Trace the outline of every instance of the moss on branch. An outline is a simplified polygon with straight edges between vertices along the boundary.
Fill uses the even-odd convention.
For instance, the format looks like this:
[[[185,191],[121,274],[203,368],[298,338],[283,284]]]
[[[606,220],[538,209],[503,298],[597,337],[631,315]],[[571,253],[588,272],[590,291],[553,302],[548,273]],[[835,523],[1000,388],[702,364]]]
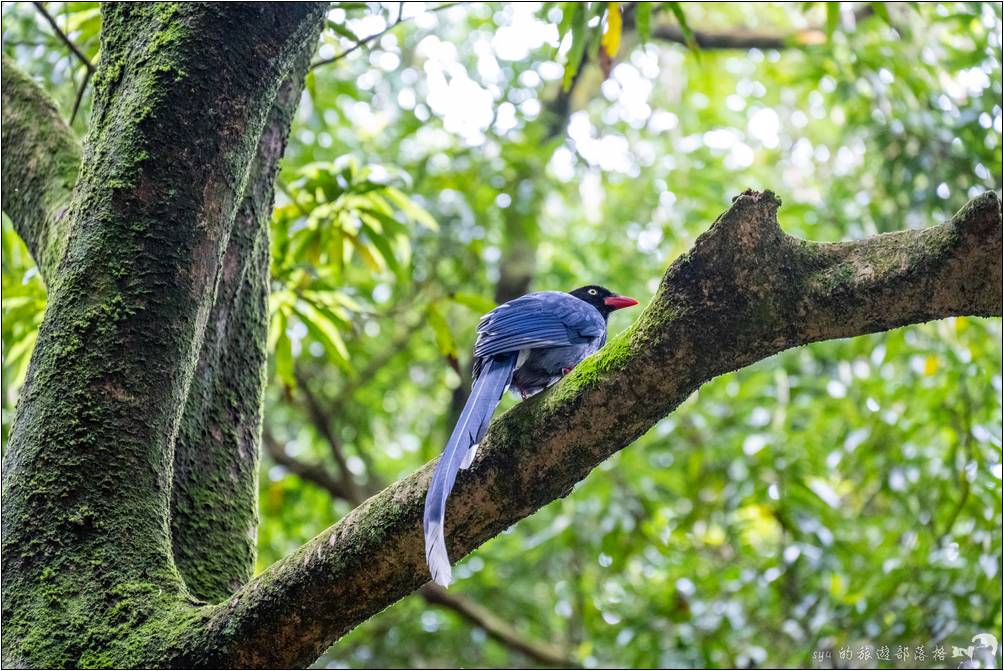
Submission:
[[[941,226],[832,245],[811,244],[783,234],[775,218],[780,202],[770,193],[746,192],[668,270],[653,301],[630,329],[585,361],[553,389],[520,404],[494,422],[471,470],[462,473],[448,505],[446,531],[451,557],[459,558],[525,516],[568,492],[600,462],[633,441],[708,380],[791,347],[820,340],[872,332],[955,315],[1001,315],[1001,203],[994,193],[985,193]],[[421,527],[423,501],[434,462],[363,503],[342,520],[246,585],[225,604],[211,608],[209,626],[197,643],[204,660],[220,666],[276,667],[310,664],[332,641],[427,581]]]
[[[3,55],[0,88],[2,92],[2,143],[4,158],[2,177],[2,209],[11,219],[15,229],[25,242],[43,276],[47,281],[61,257],[67,236],[67,219],[64,212],[80,166],[80,148],[72,130],[66,125],[51,98],[7,57]]]

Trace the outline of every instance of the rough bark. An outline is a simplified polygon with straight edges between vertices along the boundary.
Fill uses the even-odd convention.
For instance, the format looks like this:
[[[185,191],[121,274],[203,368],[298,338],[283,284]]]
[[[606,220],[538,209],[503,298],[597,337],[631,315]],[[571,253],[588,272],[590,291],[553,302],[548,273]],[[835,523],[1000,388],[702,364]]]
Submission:
[[[172,560],[169,517],[173,444],[204,331],[231,226],[268,110],[294,55],[322,17],[323,5],[109,4],[103,8],[101,63],[95,76],[95,103],[79,176],[65,218],[65,251],[56,254],[53,233],[33,236],[33,251],[49,271],[49,302],[20,399],[3,470],[3,659],[7,665],[51,666],[140,665],[152,662],[180,633],[165,623],[191,620],[190,598]],[[37,210],[48,210],[50,183],[32,183],[32,166],[7,164],[18,183],[34,192],[9,205],[31,240]],[[46,169],[59,180],[62,169]]]
[[[300,43],[289,73],[279,89],[264,126],[242,200],[235,217],[221,269],[215,297],[175,445],[171,516],[174,560],[191,594],[208,602],[223,599],[247,581],[254,571],[257,531],[257,480],[267,353],[269,273],[269,248],[268,227],[272,210],[275,178],[321,27],[317,21],[314,33]]]
[[[471,625],[480,628],[488,637],[542,665],[563,668],[578,668],[582,665],[559,646],[532,636],[514,626],[488,609],[460,593],[451,592],[431,582],[422,587],[416,594],[428,603],[454,612]],[[288,455],[280,444],[266,432],[263,442],[274,461],[305,481],[323,489],[334,498],[345,501],[353,506],[359,506],[367,497],[362,495],[358,487],[349,488],[345,486],[344,477],[348,472],[343,466],[339,472],[342,478],[335,477],[323,463],[308,462]],[[331,432],[327,424],[327,417],[333,415],[323,412],[319,414],[311,413],[311,420],[320,433],[330,440]],[[371,492],[383,487],[370,472],[367,478],[367,485]],[[304,380],[300,380],[299,388],[304,390],[309,388]],[[341,448],[332,445],[333,450]]]
[[[51,98],[25,74],[18,69],[11,59],[4,55],[0,72],[2,97],[2,144],[4,156],[4,169],[2,173],[2,208],[12,220],[15,229],[25,242],[47,283],[61,256],[68,232],[65,208],[77,176],[80,159],[80,149],[74,134],[64,122]]]
[[[797,345],[875,332],[955,315],[1001,315],[1001,202],[992,191],[974,199],[948,222],[928,229],[900,232],[848,243],[820,244],[796,239],[783,233],[775,220],[779,201],[770,193],[746,192],[667,272],[655,297],[633,325],[550,390],[519,405],[494,422],[472,468],[461,475],[448,506],[446,537],[454,560],[549,502],[565,495],[599,463],[634,440],[707,381]],[[249,583],[226,603],[212,609],[199,644],[178,661],[225,666],[279,667],[311,663],[331,642],[428,580],[421,533],[422,507],[434,462],[363,503],[345,518]]]
[[[77,182],[64,215],[57,213],[77,172],[72,147],[50,102],[27,79],[4,67],[4,122],[37,133],[44,153],[5,129],[3,143],[22,160],[4,163],[4,204],[48,277],[49,303],[18,409],[3,469],[2,553],[3,661],[8,666],[288,666],[308,663],[342,634],[427,581],[420,518],[433,463],[364,502],[347,517],[220,603],[205,605],[189,588],[208,597],[227,592],[245,574],[247,558],[240,550],[250,512],[210,523],[231,531],[237,558],[207,582],[200,582],[200,557],[183,557],[184,579],[175,563],[171,532],[197,538],[196,512],[173,502],[186,524],[171,530],[172,492],[198,504],[198,490],[230,488],[228,459],[254,439],[259,407],[225,398],[226,375],[191,393],[193,374],[244,365],[260,373],[261,286],[234,279],[262,268],[261,211],[271,195],[247,184],[275,96],[305,44],[316,38],[324,4],[106,5],[92,119]],[[494,423],[473,468],[460,476],[447,513],[447,536],[454,559],[573,488],[595,465],[639,436],[707,380],[791,347],[955,315],[1001,315],[1001,203],[994,193],[977,198],[944,225],[848,243],[819,244],[793,239],[778,228],[774,195],[747,192],[668,270],[656,296],[634,325],[553,389],[514,408]],[[188,401],[190,423],[207,418],[211,448],[223,456],[209,464],[209,478],[195,480],[202,464],[176,466],[174,449]],[[237,353],[241,322],[252,328],[252,353]],[[230,233],[247,195],[247,228]],[[261,394],[249,374],[239,395]],[[188,458],[205,436],[192,432]],[[226,420],[219,439],[210,427]],[[39,115],[36,130],[24,110]]]

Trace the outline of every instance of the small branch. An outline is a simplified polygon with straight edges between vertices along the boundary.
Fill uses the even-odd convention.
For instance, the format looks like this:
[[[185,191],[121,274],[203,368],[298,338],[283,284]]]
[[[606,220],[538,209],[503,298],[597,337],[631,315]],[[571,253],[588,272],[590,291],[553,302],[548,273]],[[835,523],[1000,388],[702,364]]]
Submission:
[[[417,591],[429,603],[439,605],[457,613],[468,621],[484,630],[487,635],[509,648],[543,664],[563,668],[581,668],[581,663],[571,658],[555,645],[527,637],[491,611],[463,595],[450,592],[436,584],[429,582]]]
[[[385,28],[378,32],[361,39],[352,46],[337,54],[329,58],[319,60],[311,64],[310,70],[339,61],[361,48],[382,37],[405,21],[403,17],[403,7],[404,3],[399,3],[397,18]],[[426,11],[430,13],[434,13],[460,5],[465,4],[462,2],[450,2],[432,8]]]
[[[267,428],[263,433],[263,444],[271,457],[278,465],[282,466],[300,478],[313,484],[325,490],[334,497],[354,504],[358,503],[356,494],[345,487],[342,482],[331,475],[323,465],[305,462],[287,454],[284,449]]]
[[[85,67],[89,77],[94,71],[94,66],[90,61],[76,45],[59,27],[56,21],[48,12],[42,2],[32,2],[32,5],[37,9],[47,22],[58,37],[70,50]],[[85,86],[87,79],[85,78]]]
[[[349,500],[358,504],[364,497],[360,488],[352,479],[352,474],[349,468],[340,439],[335,434],[331,427],[328,416],[324,411],[319,400],[313,392],[307,379],[297,370],[298,387],[305,400],[312,425],[329,446],[329,450],[339,470],[339,480],[342,486],[349,494]]]
[[[92,73],[92,70],[87,70],[85,74],[82,82],[78,89],[73,106],[69,123],[72,125],[74,122]]]
[[[517,406],[493,422],[472,468],[460,474],[446,513],[446,538],[454,561],[548,503],[566,494],[598,464],[639,437],[704,383],[789,348],[828,339],[850,337],[951,316],[1000,316],[1002,303],[1002,231],[1000,199],[992,191],[976,198],[946,223],[928,229],[904,231],[846,243],[820,244],[784,235],[775,220],[779,201],[770,193],[745,192],[667,271],[655,296],[633,325],[551,389]],[[200,621],[198,651],[184,653],[206,665],[286,667],[311,663],[333,640],[428,581],[421,526],[424,499],[435,462],[364,502],[346,517],[248,584],[228,602],[211,608],[206,621]]]
[[[699,49],[708,51],[719,50],[747,50],[751,49],[770,50],[780,50],[824,44],[827,40],[826,30],[819,28],[806,28],[786,34],[759,32],[741,27],[722,31],[692,30],[693,39]],[[677,25],[661,23],[652,26],[651,35],[654,39],[690,46],[686,36]],[[859,22],[873,15],[875,10],[869,5],[865,5],[854,12],[855,22]],[[625,28],[635,28],[634,7],[630,7],[624,16]]]
[[[714,32],[694,30],[692,34],[697,46],[703,50],[745,50],[749,49],[780,50],[799,44],[815,44],[825,40],[825,34],[813,30],[801,31],[792,36],[786,36],[754,32],[742,29],[731,31]],[[662,24],[652,28],[652,38],[688,46],[688,42],[681,29],[673,25]]]

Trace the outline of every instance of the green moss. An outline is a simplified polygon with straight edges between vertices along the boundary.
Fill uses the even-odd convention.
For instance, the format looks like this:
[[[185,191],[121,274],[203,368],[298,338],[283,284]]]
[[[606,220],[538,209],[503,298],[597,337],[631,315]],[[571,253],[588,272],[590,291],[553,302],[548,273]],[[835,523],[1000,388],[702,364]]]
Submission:
[[[201,341],[199,316],[206,312],[248,164],[288,53],[322,22],[323,6],[111,5],[103,7],[102,51],[85,162],[64,223],[74,231],[50,284],[50,298],[12,430],[4,476],[3,539],[4,661],[13,666],[159,666],[196,645],[205,611],[196,609],[174,564],[170,532],[172,445]],[[241,525],[228,512],[200,520],[241,536],[230,545],[251,552],[247,520],[254,520],[253,475],[245,482]],[[218,481],[199,492],[194,503],[219,511],[233,494]],[[227,558],[222,552],[218,561],[203,557],[198,565],[205,575],[225,573]],[[204,113],[207,99],[229,112],[225,130],[216,116]],[[8,149],[6,104],[3,148]],[[33,252],[45,248],[42,233]],[[194,525],[189,544],[199,544]],[[193,147],[198,147],[200,161],[192,161]],[[259,406],[260,387],[250,397]],[[8,68],[4,67],[6,103]]]

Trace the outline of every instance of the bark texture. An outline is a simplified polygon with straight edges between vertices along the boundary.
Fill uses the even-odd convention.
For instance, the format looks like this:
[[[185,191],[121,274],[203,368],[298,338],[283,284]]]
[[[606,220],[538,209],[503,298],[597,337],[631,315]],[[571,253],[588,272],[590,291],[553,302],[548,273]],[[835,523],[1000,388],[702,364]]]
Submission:
[[[772,193],[746,192],[696,242],[691,251],[671,264],[654,298],[634,325],[584,362],[556,387],[519,405],[494,422],[471,469],[461,474],[448,505],[446,531],[451,557],[456,559],[551,501],[565,495],[600,462],[632,442],[708,380],[795,346],[880,331],[954,315],[1000,316],[1002,303],[1002,224],[1000,199],[991,191],[973,200],[947,223],[923,230],[905,231],[848,243],[818,244],[784,235],[775,219],[779,202]],[[421,527],[423,503],[434,462],[366,501],[345,518],[247,584],[225,604],[212,608],[201,647],[206,655],[182,661],[223,666],[281,667],[310,664],[330,642],[427,581]]]
[[[100,65],[95,74],[95,104],[79,170],[76,145],[46,95],[4,62],[4,207],[47,276],[50,300],[21,397],[3,469],[2,549],[3,661],[6,666],[283,667],[308,664],[342,634],[427,581],[420,517],[433,463],[368,499],[338,523],[249,583],[254,517],[254,474],[261,407],[267,247],[264,224],[271,201],[271,182],[300,84],[298,73],[317,36],[326,5],[309,3],[219,4],[108,4],[104,9]],[[787,237],[776,224],[777,199],[770,193],[746,192],[668,270],[655,297],[633,326],[552,389],[516,407],[494,422],[472,469],[461,474],[448,507],[446,534],[455,559],[572,488],[601,461],[626,446],[710,379],[799,344],[869,333],[953,315],[1001,315],[1001,202],[993,192],[978,197],[943,225],[840,244],[818,244]],[[450,598],[424,587],[427,600]]]
[[[249,580],[254,570],[257,535],[257,480],[267,353],[269,273],[269,245],[268,226],[272,210],[275,178],[321,28],[320,21],[296,49],[292,67],[279,89],[264,126],[241,203],[237,211],[222,264],[215,297],[175,445],[171,515],[174,559],[191,594],[208,602],[223,599]]]
[[[192,617],[186,607],[192,600],[172,560],[169,520],[173,445],[204,332],[230,231],[268,111],[293,58],[321,21],[323,5],[109,4],[103,8],[101,63],[95,78],[95,104],[78,180],[65,217],[66,241],[60,260],[37,212],[52,205],[46,194],[57,182],[33,185],[30,169],[13,178],[32,192],[11,206],[42,264],[49,268],[49,302],[21,397],[3,469],[3,655],[5,664],[39,666],[139,666],[152,663],[176,633],[165,622]],[[64,175],[61,169],[46,169],[48,175]]]
[[[5,166],[18,166],[2,170],[2,208],[9,216],[47,282],[61,257],[67,234],[65,207],[77,176],[80,159],[80,148],[71,130],[64,122],[51,98],[14,64],[7,56],[3,55],[0,86],[2,101],[2,124],[0,128]]]

